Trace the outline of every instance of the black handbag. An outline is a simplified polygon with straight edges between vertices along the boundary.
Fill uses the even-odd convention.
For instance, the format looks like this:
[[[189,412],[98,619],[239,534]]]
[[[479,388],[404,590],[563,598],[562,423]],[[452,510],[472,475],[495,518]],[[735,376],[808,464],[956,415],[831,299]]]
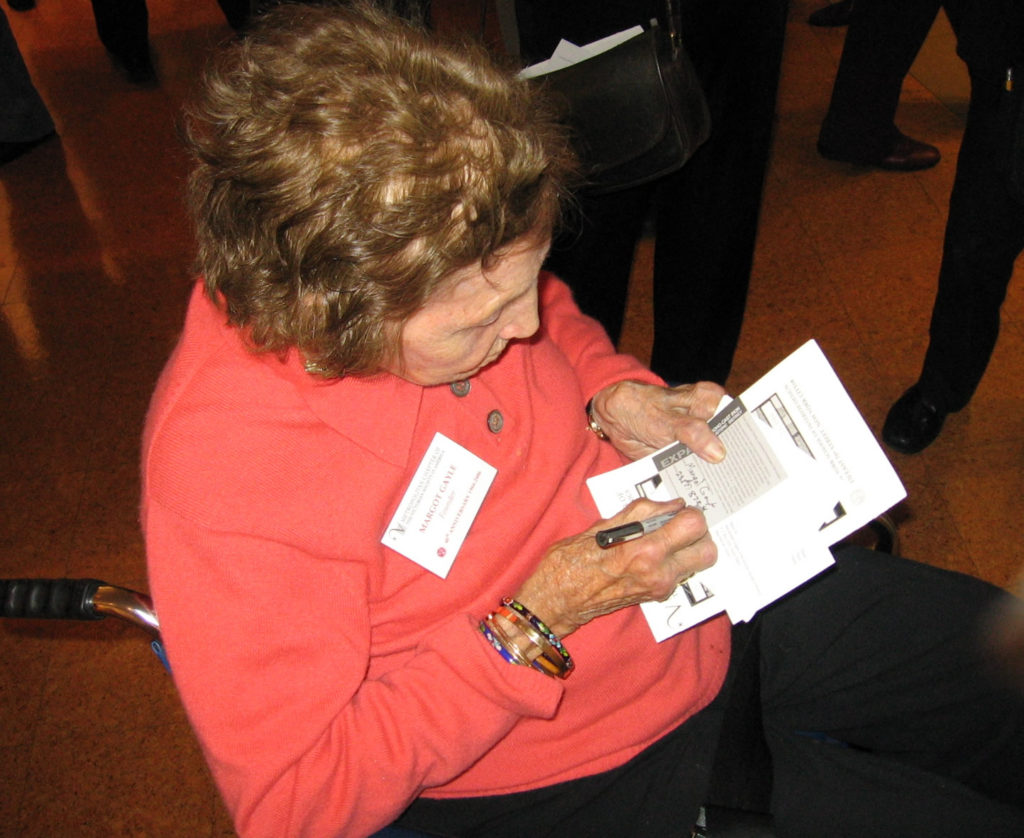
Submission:
[[[605,194],[652,181],[681,168],[710,134],[711,122],[706,100],[691,63],[679,39],[653,21],[642,33],[611,49],[566,68],[535,77],[533,81],[545,85],[561,108],[580,161],[584,183],[581,190],[591,194]]]

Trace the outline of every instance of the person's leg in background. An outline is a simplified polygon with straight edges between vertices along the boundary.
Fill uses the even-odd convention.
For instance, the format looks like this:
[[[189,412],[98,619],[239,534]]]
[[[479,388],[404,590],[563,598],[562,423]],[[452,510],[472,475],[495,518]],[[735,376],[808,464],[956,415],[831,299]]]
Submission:
[[[760,615],[761,698],[774,775],[772,809],[781,834],[796,836],[928,835],[932,838],[973,834],[1010,837],[1024,834],[1024,696],[999,679],[987,653],[985,633],[991,617],[1010,595],[978,579],[857,547],[838,552],[836,566]]]
[[[729,374],[742,325],[754,253],[764,183],[774,130],[775,107],[789,0],[725,0],[710,4],[701,0],[680,0],[682,38],[705,92],[712,118],[711,136],[682,169],[659,184],[656,205],[657,228],[654,277],[654,343],[650,367],[668,381],[678,383],[708,380],[724,383]]]
[[[157,79],[153,65],[148,35],[148,11],[145,0],[91,0],[97,33],[101,42],[116,63],[120,66],[128,80],[137,84],[151,84]]]
[[[932,146],[906,137],[895,126],[895,116],[903,83],[942,5],[941,0],[857,0],[853,7],[828,111],[819,132],[818,150],[825,158],[898,170],[929,168],[939,162],[939,151]]]
[[[1016,259],[1024,247],[1024,205],[1010,195],[1006,175],[991,165],[992,158],[1006,149],[998,105],[990,100],[1002,95],[999,87],[990,83],[981,95],[972,95],[971,110],[958,161],[957,174],[950,200],[949,220],[930,330],[930,341],[921,376],[921,387],[949,411],[961,410],[968,403],[982,377],[996,343],[1000,325],[1000,310]]]
[[[55,126],[45,104],[35,88],[5,14],[0,9],[0,164],[8,162],[25,153],[54,134]]]
[[[1000,45],[1006,31],[1024,29],[1019,20],[1013,30],[1009,19],[985,5],[949,5],[950,19],[958,39],[958,50],[967,63],[971,80],[971,96],[950,202],[936,295],[931,318],[929,344],[919,379],[890,409],[881,435],[888,446],[907,455],[919,452],[936,440],[948,413],[963,409],[970,401],[988,365],[999,334],[1001,306],[1019,254],[1024,250],[1024,200],[1012,188],[1011,159],[1017,132],[1024,132],[1024,90],[1006,88],[1007,53]]]
[[[253,0],[217,0],[218,4],[224,15],[227,22],[233,29],[238,30],[242,29],[248,21],[253,10],[254,6]]]
[[[97,32],[100,40],[114,61],[122,70],[128,80],[135,84],[148,85],[157,82],[157,75],[153,62],[148,33],[148,9],[145,0],[91,0]],[[216,0],[230,26],[236,30],[242,29],[248,21],[253,8],[252,0]]]
[[[675,0],[681,19],[680,34],[713,113],[711,137],[681,171],[649,187],[581,200],[582,230],[573,229],[554,246],[550,266],[572,285],[581,309],[602,321],[614,341],[621,327],[635,245],[650,211],[650,191],[657,190],[656,222],[657,234],[654,279],[654,340],[651,367],[671,383],[711,380],[724,381],[729,372],[744,312],[771,136],[788,0]],[[561,36],[582,44],[664,13],[664,3],[602,5],[597,15],[592,5],[518,0],[517,11],[524,54],[529,61],[548,56]]]
[[[600,196],[580,194],[563,233],[554,243],[546,266],[569,284],[582,311],[600,321],[613,341],[617,342],[622,328],[635,249],[649,213],[653,186],[648,185]],[[665,9],[663,0],[646,0],[642,3],[612,2],[596,5],[583,0],[563,0],[555,4],[547,0],[517,0],[515,7],[523,62],[532,63],[548,57],[562,38],[581,45],[646,21]]]
[[[617,343],[621,334],[628,295],[629,282],[637,243],[650,208],[653,187],[648,185],[600,196],[580,195],[570,215],[564,233],[553,243],[546,267],[570,284],[576,301],[582,311],[601,322],[613,343]]]

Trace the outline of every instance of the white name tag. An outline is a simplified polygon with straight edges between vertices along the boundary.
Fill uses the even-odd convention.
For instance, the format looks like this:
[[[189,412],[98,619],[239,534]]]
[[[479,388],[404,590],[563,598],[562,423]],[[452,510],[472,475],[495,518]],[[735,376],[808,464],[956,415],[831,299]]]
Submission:
[[[496,474],[496,469],[466,449],[437,432],[434,437],[380,542],[442,578],[446,577]]]

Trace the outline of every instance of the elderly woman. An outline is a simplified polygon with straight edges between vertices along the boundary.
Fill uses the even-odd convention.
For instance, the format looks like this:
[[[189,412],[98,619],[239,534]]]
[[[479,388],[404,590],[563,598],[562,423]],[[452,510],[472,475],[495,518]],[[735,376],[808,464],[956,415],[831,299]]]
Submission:
[[[699,510],[642,499],[611,520],[599,520],[584,480],[679,439],[712,463],[726,454],[706,424],[723,393],[711,384],[668,389],[633,358],[617,355],[597,323],[581,315],[561,281],[540,271],[573,168],[565,140],[534,92],[473,48],[450,46],[372,9],[286,6],[274,10],[216,59],[187,118],[188,135],[197,163],[190,187],[201,268],[182,336],[155,393],[144,442],[143,516],[152,585],[177,686],[239,832],[247,836],[360,836],[395,822],[440,834],[675,835],[686,833],[708,788],[730,659],[730,626],[720,617],[656,644],[636,603],[665,598],[682,579],[714,562],[716,553]],[[595,545],[596,530],[664,512],[679,512],[657,532],[607,550]],[[820,586],[826,604],[776,636],[830,637],[820,610],[848,619],[826,592],[850,582],[841,572]]]

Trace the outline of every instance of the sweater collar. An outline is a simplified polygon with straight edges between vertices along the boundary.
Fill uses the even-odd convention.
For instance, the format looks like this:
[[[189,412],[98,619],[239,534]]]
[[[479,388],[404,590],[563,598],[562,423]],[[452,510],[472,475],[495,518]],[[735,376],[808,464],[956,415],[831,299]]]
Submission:
[[[329,427],[380,458],[401,467],[407,466],[414,432],[417,424],[424,388],[388,373],[365,377],[350,377],[328,380],[307,373],[297,353],[291,352],[287,362],[290,375],[300,377],[299,387],[311,411]]]
[[[222,309],[206,297],[200,280],[195,285],[191,302],[194,311],[200,312],[210,327],[217,330],[236,347],[236,352],[249,363],[261,363],[294,386],[314,415],[327,426],[377,456],[400,467],[406,466],[425,388],[388,373],[365,377],[348,377],[341,379],[326,379],[307,373],[299,351],[292,349],[283,358],[272,353],[256,355],[245,348],[237,329],[226,322]]]

